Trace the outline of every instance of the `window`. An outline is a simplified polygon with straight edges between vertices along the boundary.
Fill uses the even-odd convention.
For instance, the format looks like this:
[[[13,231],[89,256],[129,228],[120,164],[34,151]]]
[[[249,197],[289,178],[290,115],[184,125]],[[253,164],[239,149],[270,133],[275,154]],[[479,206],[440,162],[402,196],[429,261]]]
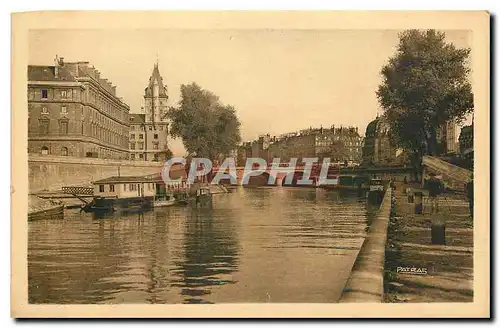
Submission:
[[[130,148],[131,150],[135,150],[135,142],[131,142],[133,143],[130,143]]]
[[[61,90],[61,98],[65,98],[64,99],[68,98],[68,90]]]
[[[99,192],[104,192],[104,185],[99,185]]]
[[[149,126],[149,130],[152,131],[152,126]]]
[[[144,155],[143,154],[139,154],[139,158],[142,159],[143,159]]]
[[[49,154],[49,150],[48,147],[44,146],[41,148],[41,154],[43,155],[47,155]]]
[[[60,124],[60,134],[68,134],[68,122],[66,121],[61,121]]]
[[[161,124],[159,127],[160,132],[161,131],[163,131],[163,127]]]
[[[131,154],[130,157],[131,160],[135,160],[135,154]]]
[[[39,121],[39,133],[45,135],[49,134],[49,120],[45,119]]]
[[[154,139],[158,139],[158,134],[154,134]]]
[[[110,184],[109,187],[109,191],[111,192],[115,192],[115,185],[114,184]]]
[[[65,115],[69,112],[67,112],[67,108],[66,106],[62,106],[61,109],[61,115]]]
[[[48,97],[48,90],[46,89],[42,89],[41,92],[41,98],[43,99],[47,99]]]
[[[153,144],[153,149],[157,150],[158,148],[158,144]]]
[[[123,191],[127,191],[127,184],[124,184],[123,187]]]
[[[47,107],[42,107],[42,114],[48,114],[49,113]]]
[[[144,144],[142,143],[138,143],[139,149],[139,150],[143,150],[144,148]]]
[[[130,191],[134,191],[138,189],[137,188],[136,184],[129,184],[129,187]]]
[[[131,134],[130,137],[131,139],[135,139],[135,134]]]
[[[143,139],[143,134],[141,134],[143,133],[139,134],[139,139]]]
[[[153,159],[154,161],[158,161],[158,154],[154,154],[154,158]]]
[[[68,148],[66,147],[62,147],[61,150],[61,155],[64,156],[68,156]]]

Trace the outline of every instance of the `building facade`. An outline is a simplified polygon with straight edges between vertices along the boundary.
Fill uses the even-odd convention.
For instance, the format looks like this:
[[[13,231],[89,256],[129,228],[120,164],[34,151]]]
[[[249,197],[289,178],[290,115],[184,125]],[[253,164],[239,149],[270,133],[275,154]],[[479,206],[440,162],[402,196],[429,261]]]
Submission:
[[[455,154],[458,152],[457,131],[457,124],[453,121],[448,121],[440,126],[437,130],[436,137],[438,144],[438,152],[440,155],[451,154]]]
[[[100,72],[86,62],[64,62],[63,58],[56,57],[54,66],[28,66],[28,152],[46,155],[54,155],[80,157],[91,157],[117,159],[128,159],[128,144],[129,128],[128,117],[130,108],[116,94],[116,88],[108,80],[101,77]]]
[[[389,124],[383,117],[378,117],[368,124],[366,129],[362,153],[362,166],[387,166],[404,164],[401,156],[398,159],[397,148],[392,141]]]
[[[471,125],[462,127],[461,132],[459,138],[460,156],[467,161],[466,165],[471,169],[473,168],[474,160],[474,126],[472,123]]]
[[[166,116],[168,108],[168,92],[166,87],[163,83],[163,79],[159,73],[158,64],[156,63],[150,76],[148,85],[145,89],[144,94],[144,114],[131,114],[129,119],[130,129],[129,141],[130,155],[130,160],[159,161],[165,161],[170,153],[167,140],[168,132],[168,124]]]
[[[347,163],[351,165],[358,164],[361,160],[361,151],[362,139],[356,127],[343,127],[335,128],[333,125],[330,129],[318,128],[311,128],[299,131],[271,137],[269,134],[261,136],[250,144],[246,144],[242,150],[247,156],[249,152],[254,157],[264,158],[269,164],[275,158],[280,158],[280,162],[288,162],[293,158],[298,158],[299,163],[305,158],[316,158],[320,161],[327,157],[330,158],[331,163]]]

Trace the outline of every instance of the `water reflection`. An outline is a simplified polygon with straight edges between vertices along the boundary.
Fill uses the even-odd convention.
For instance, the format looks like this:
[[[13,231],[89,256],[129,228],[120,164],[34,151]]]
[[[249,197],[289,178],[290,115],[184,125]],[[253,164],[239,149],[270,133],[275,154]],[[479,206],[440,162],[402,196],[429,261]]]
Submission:
[[[159,208],[146,213],[110,214],[96,216],[75,211],[65,214],[65,220],[29,222],[28,265],[29,303],[209,303],[232,302],[335,302],[338,298],[366,233],[366,222],[374,217],[376,209],[367,207],[363,199],[320,189],[294,188],[262,188],[244,189],[240,188],[229,194],[214,196],[211,206],[192,206]]]
[[[228,283],[234,283],[231,276],[232,272],[238,269],[238,256],[239,246],[237,240],[237,232],[234,226],[234,217],[232,211],[223,208],[215,209],[204,207],[200,208],[192,208],[186,222],[186,236],[184,246],[185,253],[184,260],[178,262],[179,270],[178,274],[180,278],[174,286],[181,287],[181,294],[185,296],[184,303],[211,303],[208,301],[204,301],[201,296],[210,294],[213,286],[221,286]]]

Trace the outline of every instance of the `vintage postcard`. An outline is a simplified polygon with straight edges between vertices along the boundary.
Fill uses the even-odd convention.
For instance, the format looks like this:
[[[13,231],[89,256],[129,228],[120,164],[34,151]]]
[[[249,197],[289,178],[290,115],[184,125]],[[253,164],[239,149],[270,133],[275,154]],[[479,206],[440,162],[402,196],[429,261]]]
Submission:
[[[12,317],[203,317],[280,318],[455,317],[486,318],[490,316],[490,237],[489,13],[479,12],[70,12],[13,13],[12,64]]]

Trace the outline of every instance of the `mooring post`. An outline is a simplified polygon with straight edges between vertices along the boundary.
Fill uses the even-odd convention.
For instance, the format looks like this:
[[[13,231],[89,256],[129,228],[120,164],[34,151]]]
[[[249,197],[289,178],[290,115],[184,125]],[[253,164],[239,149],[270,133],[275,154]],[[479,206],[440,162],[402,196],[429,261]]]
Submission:
[[[446,243],[445,232],[445,220],[442,214],[436,213],[431,219],[431,243],[434,245],[445,245]]]
[[[421,192],[416,192],[414,193],[415,197],[414,199],[415,203],[415,214],[422,214],[423,210],[423,193]]]

